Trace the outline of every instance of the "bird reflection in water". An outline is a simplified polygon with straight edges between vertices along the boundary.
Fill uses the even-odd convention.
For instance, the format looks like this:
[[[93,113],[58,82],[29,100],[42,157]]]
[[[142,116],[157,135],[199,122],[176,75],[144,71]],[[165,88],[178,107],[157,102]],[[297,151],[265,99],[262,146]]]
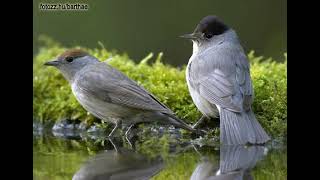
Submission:
[[[84,164],[82,166],[74,175],[72,179],[75,180],[118,180],[127,179],[134,180],[149,179],[161,171],[163,167],[163,162],[161,158],[150,159],[145,156],[138,153],[133,150],[122,147],[117,147],[112,139],[108,139],[114,147],[114,150],[107,150],[100,153],[96,155]]]
[[[197,166],[192,175],[190,179],[193,180],[252,180],[254,179],[250,173],[251,169],[255,167],[256,163],[260,160],[266,155],[267,151],[266,147],[262,146],[247,146],[238,145],[234,146],[220,146],[220,161],[219,166],[210,161],[208,157],[202,156],[201,161]]]

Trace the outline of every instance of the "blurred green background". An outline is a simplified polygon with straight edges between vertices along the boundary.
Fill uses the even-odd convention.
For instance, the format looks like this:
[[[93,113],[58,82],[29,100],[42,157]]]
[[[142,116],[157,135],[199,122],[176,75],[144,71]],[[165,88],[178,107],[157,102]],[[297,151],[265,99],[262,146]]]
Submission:
[[[246,51],[255,50],[256,54],[277,59],[283,59],[283,53],[287,51],[287,0],[247,0],[243,1],[227,0],[203,0],[199,1],[189,0],[160,0],[156,1],[144,0],[135,1],[125,0],[71,0],[67,2],[87,3],[89,6],[89,11],[39,11],[39,3],[66,3],[67,1],[63,0],[33,0],[33,54],[35,55],[38,51],[39,45],[37,40],[39,35],[47,35],[68,47],[78,45],[93,48],[99,47],[98,41],[102,42],[107,49],[114,49],[121,53],[127,53],[129,56],[138,61],[144,57],[150,52],[156,53],[164,52],[164,61],[173,65],[179,65],[186,64],[192,52],[192,43],[177,36],[187,33],[192,32],[195,27],[201,18],[209,14],[213,14],[218,16],[231,27],[236,30]]]

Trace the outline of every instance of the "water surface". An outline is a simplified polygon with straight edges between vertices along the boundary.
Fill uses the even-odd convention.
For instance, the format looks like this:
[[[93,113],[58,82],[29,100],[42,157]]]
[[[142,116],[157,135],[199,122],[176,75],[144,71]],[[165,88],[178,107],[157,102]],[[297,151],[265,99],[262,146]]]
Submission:
[[[210,145],[195,143],[197,141],[183,140],[179,139],[176,135],[165,134],[160,136],[150,134],[144,137],[133,137],[130,145],[125,138],[116,138],[112,140],[101,138],[93,138],[89,136],[60,136],[58,137],[50,132],[45,133],[34,133],[33,140],[33,179],[38,180],[48,180],[75,179],[79,180],[110,179],[155,179],[177,180],[190,179],[194,180],[215,179],[245,179],[270,180],[275,179],[277,180],[286,179],[287,171],[286,159],[287,153],[286,146],[274,142],[270,143],[265,146],[219,146],[214,143]]]

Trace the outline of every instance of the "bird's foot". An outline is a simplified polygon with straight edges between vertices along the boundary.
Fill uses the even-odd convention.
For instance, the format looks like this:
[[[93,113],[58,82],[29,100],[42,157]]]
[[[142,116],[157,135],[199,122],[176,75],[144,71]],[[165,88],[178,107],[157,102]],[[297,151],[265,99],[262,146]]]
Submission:
[[[108,136],[108,138],[112,138],[116,131],[119,127],[121,122],[117,122],[115,125],[115,126],[111,132]]]
[[[129,126],[125,133],[126,138],[128,136],[131,129],[134,125],[135,124],[133,124]]]
[[[130,132],[131,128],[135,125],[133,124],[129,126],[125,133],[125,136],[126,140],[132,149],[133,147],[133,146],[130,139],[132,139],[128,136],[130,136]]]
[[[206,116],[202,115],[202,117],[191,127],[194,129],[196,129],[206,118]]]
[[[112,139],[112,138],[109,137],[108,139],[110,143],[111,143],[114,148],[115,151],[118,152],[119,152],[119,150],[117,146]]]

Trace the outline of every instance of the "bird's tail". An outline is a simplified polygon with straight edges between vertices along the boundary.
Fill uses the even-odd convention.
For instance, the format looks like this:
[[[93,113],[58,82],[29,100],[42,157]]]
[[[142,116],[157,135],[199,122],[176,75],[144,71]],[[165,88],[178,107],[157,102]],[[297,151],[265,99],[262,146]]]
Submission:
[[[221,108],[220,113],[220,140],[222,144],[230,145],[243,144],[249,143],[252,144],[263,144],[267,142],[270,138],[261,126],[257,120],[252,110],[242,113],[237,113]]]

